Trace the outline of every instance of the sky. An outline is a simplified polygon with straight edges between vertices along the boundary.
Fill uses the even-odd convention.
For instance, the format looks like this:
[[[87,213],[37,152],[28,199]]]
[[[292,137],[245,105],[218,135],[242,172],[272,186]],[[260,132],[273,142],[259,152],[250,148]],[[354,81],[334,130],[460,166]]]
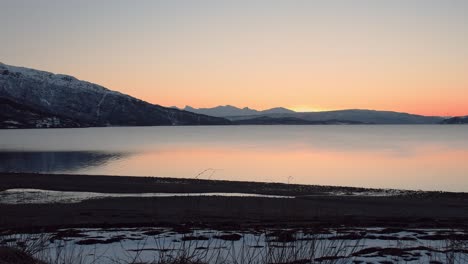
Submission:
[[[0,0],[0,61],[4,63],[71,75],[147,101],[165,106],[213,107],[219,105],[230,105],[263,109],[281,106],[300,111],[316,111],[357,108],[408,112],[426,115],[468,115],[468,0],[341,0],[241,0],[233,1],[211,0],[79,0]]]

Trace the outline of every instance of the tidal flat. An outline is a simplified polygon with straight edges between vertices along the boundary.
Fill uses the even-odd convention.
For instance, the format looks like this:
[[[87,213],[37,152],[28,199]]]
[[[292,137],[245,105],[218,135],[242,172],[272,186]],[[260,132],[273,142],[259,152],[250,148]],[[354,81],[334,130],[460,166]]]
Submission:
[[[271,183],[226,181],[170,178],[43,174],[1,173],[0,177],[0,208],[2,215],[0,222],[2,228],[87,227],[104,226],[149,226],[165,224],[200,223],[204,225],[215,225],[229,223],[236,225],[321,225],[386,226],[462,228],[468,221],[468,193],[409,191],[399,190]],[[52,200],[49,202],[33,202],[36,194],[47,201],[50,193],[52,198],[84,195],[84,199],[73,202]],[[90,192],[97,196],[86,197]],[[28,193],[24,189],[34,190]]]

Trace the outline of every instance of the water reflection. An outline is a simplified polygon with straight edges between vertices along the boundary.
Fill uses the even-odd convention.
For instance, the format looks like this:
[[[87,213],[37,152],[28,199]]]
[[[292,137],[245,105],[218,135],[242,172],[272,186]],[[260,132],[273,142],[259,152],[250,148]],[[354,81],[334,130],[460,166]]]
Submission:
[[[169,177],[272,182],[390,188],[457,191],[468,191],[468,126],[416,125],[382,125],[378,126],[263,126],[123,127],[39,130],[0,130],[0,171],[11,171],[114,175]]]
[[[86,152],[88,151],[50,151],[42,152],[38,151],[30,152],[23,152],[11,151],[9,152],[0,152],[0,171],[7,172],[37,172],[48,173],[71,172],[89,168],[102,166],[110,162],[118,160],[127,155],[120,153]]]

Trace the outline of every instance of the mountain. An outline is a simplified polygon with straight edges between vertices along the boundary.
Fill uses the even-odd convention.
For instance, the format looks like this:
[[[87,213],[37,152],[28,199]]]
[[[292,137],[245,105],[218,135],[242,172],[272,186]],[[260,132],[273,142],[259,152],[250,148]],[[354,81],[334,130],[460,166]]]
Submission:
[[[274,108],[269,109],[261,111],[259,111],[263,114],[289,114],[296,113],[295,111],[282,107],[276,107]]]
[[[27,68],[11,66],[0,63],[0,100],[2,112],[0,116],[1,127],[70,127],[93,126],[144,126],[167,125],[219,125],[230,124],[230,121],[222,118],[207,116],[176,109],[158,106],[86,81],[81,81],[71,76],[46,72]]]
[[[364,124],[360,122],[341,120],[333,120],[315,121],[311,121],[293,117],[279,117],[277,118],[265,116],[258,117],[233,121],[233,124],[240,125],[331,125],[354,124]]]
[[[291,117],[309,121],[331,121],[335,120],[338,121],[342,120],[345,122],[353,122],[369,124],[436,124],[442,121],[443,117],[433,116],[424,116],[405,113],[386,111],[384,111],[351,109],[349,110],[326,111],[322,112],[300,112],[280,114],[274,114],[262,115],[274,118],[282,118]],[[251,116],[237,116],[235,117],[227,117],[232,121],[237,122],[240,120],[254,118]]]
[[[441,122],[441,124],[468,124],[468,116],[463,116],[465,117],[455,117],[446,119]]]
[[[223,117],[246,116],[263,115],[272,114],[279,114],[296,113],[293,111],[285,108],[279,107],[274,108],[266,110],[260,111],[246,107],[241,109],[230,105],[226,105],[224,106],[219,106],[211,108],[194,108],[190,106],[185,106],[184,110],[200,114],[203,114],[218,117]]]

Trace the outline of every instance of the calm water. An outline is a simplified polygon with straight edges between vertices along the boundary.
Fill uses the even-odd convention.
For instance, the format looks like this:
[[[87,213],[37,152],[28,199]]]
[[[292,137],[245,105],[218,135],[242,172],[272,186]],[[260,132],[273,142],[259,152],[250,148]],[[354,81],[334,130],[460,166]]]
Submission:
[[[34,130],[0,130],[0,171],[38,172],[174,177],[295,183],[432,190],[463,191],[468,192],[468,126],[415,125],[411,126],[243,126],[197,127],[136,127]]]

